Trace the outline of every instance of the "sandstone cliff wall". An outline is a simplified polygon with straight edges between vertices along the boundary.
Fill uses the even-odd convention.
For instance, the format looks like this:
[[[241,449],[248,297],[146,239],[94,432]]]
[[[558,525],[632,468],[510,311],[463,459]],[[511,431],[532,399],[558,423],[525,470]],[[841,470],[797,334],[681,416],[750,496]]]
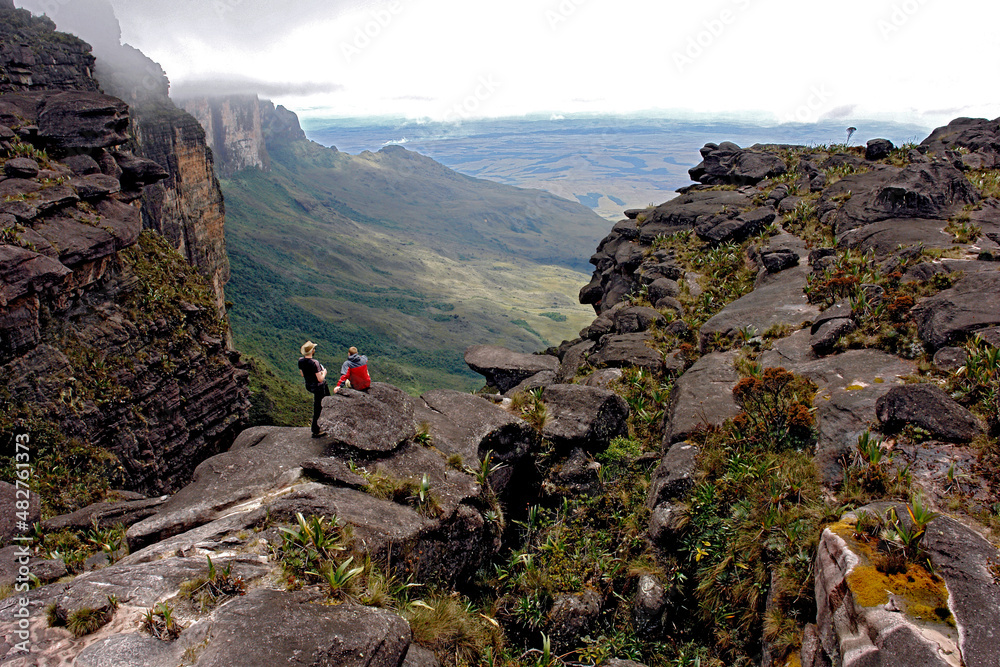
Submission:
[[[242,169],[254,167],[267,171],[270,167],[270,161],[266,150],[262,128],[262,116],[260,103],[255,95],[234,95],[220,98],[192,98],[180,102],[183,109],[195,117],[205,130],[207,142],[214,154],[220,175],[226,177]]]
[[[0,163],[0,343],[0,375],[4,389],[0,420],[4,429],[52,429],[67,441],[97,445],[116,455],[117,484],[147,493],[168,492],[186,483],[197,463],[228,445],[244,423],[249,409],[247,372],[238,367],[238,354],[227,350],[228,325],[221,315],[221,289],[228,275],[222,228],[222,201],[202,130],[188,114],[175,109],[156,115],[148,112],[146,125],[133,130],[128,106],[120,99],[99,93],[87,44],[74,37],[54,32],[51,21],[0,6]],[[184,259],[196,257],[212,282],[210,287]],[[29,44],[34,63],[24,53]],[[144,226],[164,233],[142,232]]]

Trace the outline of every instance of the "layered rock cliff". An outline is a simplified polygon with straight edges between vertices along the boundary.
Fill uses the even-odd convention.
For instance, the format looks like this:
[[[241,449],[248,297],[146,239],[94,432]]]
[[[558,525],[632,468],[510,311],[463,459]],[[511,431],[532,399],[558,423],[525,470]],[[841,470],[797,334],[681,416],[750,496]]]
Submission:
[[[134,48],[121,43],[120,29],[112,7],[106,0],[76,0],[45,9],[61,30],[74,33],[91,43],[96,61],[92,66],[94,75],[104,91],[125,100],[131,108],[133,149],[136,154],[162,165],[169,175],[144,191],[142,205],[143,226],[160,233],[211,282],[219,315],[226,313],[224,287],[229,278],[229,265],[223,230],[225,212],[223,199],[215,171],[215,160],[204,130],[195,118],[175,106],[169,97],[169,81],[159,65]]]
[[[40,441],[38,454],[43,460],[60,461],[59,450],[83,445],[89,452],[112,452],[114,461],[78,458],[79,474],[92,472],[116,485],[149,493],[167,492],[186,482],[197,463],[229,444],[248,413],[247,373],[233,365],[236,358],[227,348],[228,325],[219,315],[217,297],[158,233],[144,232],[140,202],[147,188],[169,177],[161,164],[133,153],[129,107],[120,99],[97,92],[97,82],[88,73],[93,60],[84,41],[54,31],[51,22],[19,9],[4,11],[0,66],[7,89],[0,97],[0,132],[4,174],[0,176],[3,292],[0,302],[0,336],[4,342],[0,370],[4,378],[3,429],[50,432],[50,441]],[[75,490],[66,487],[64,496],[43,501],[50,509],[72,506]],[[26,44],[34,51],[34,69],[27,67]],[[72,66],[81,68],[75,77],[67,74]],[[57,44],[51,57],[47,44]]]
[[[270,169],[270,161],[265,145],[261,103],[255,95],[232,95],[218,98],[188,98],[180,101],[182,108],[196,118],[205,130],[208,143],[213,152],[220,176],[227,177],[242,169],[253,167],[266,171]]]

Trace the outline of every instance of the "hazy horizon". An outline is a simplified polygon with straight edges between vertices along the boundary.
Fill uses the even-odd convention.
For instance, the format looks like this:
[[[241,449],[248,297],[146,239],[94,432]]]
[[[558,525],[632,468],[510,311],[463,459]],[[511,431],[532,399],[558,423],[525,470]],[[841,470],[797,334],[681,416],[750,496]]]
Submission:
[[[1000,64],[995,44],[1000,33],[1000,6],[975,0],[958,0],[947,5],[926,0],[849,0],[839,3],[803,3],[792,0],[712,0],[702,3],[641,0],[511,0],[499,6],[453,0],[293,0],[216,0],[212,2],[137,0],[110,0],[121,24],[120,38],[162,65],[178,94],[195,90],[259,93],[305,116],[334,111],[343,116],[395,116],[455,121],[525,115],[605,114],[734,115],[764,123],[811,123],[830,120],[857,126],[856,119],[909,122],[932,128],[958,116],[1000,117],[1000,103],[980,74]],[[86,0],[18,0],[19,6],[56,15]],[[960,52],[961,62],[941,55]]]

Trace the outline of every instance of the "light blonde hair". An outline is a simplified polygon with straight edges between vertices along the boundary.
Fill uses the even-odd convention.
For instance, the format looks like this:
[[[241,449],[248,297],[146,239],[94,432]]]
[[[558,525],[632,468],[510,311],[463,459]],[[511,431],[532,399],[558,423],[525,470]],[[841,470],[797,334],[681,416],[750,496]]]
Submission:
[[[352,347],[349,348],[349,354],[353,355],[358,353],[358,349],[357,348],[352,346]]]

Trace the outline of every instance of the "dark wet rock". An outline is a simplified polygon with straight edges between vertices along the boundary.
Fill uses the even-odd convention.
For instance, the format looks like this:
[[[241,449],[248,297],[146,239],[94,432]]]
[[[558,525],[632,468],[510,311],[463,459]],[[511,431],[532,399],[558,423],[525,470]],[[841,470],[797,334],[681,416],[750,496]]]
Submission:
[[[742,193],[734,191],[709,191],[705,192],[690,192],[670,200],[652,210],[647,219],[640,228],[640,243],[651,246],[657,236],[666,235],[693,228],[698,224],[725,211],[743,210],[751,205],[751,199]]]
[[[683,536],[688,519],[686,509],[681,503],[667,503],[658,504],[651,512],[648,531],[649,538],[654,546],[665,551],[674,548],[679,539]]]
[[[947,372],[955,372],[965,364],[968,358],[964,349],[955,347],[942,347],[934,355],[933,360],[934,366],[938,369]]]
[[[162,166],[152,160],[136,156],[127,152],[116,151],[113,155],[121,171],[120,181],[123,189],[139,189],[167,178],[169,174]]]
[[[967,442],[983,431],[982,427],[971,413],[955,401],[939,387],[929,384],[910,384],[893,388],[885,395],[879,398],[876,407],[878,419],[886,430],[896,430],[907,424],[912,424],[926,430],[935,438],[953,442]]]
[[[555,596],[553,604],[549,612],[546,624],[548,628],[554,652],[563,652],[577,645],[581,637],[587,634],[599,618],[601,607],[601,594],[589,588],[580,594],[560,594]]]
[[[962,161],[967,167],[974,169],[994,169],[1000,167],[1000,120],[989,120],[978,118],[956,118],[945,126],[937,128],[921,143],[920,148],[942,155],[947,151],[963,147],[969,152],[961,157]]]
[[[63,281],[72,272],[58,261],[29,250],[11,245],[0,245],[0,298],[0,308],[24,296],[34,294]]]
[[[327,453],[343,453],[349,456],[368,456],[386,454],[396,449],[416,434],[413,400],[404,392],[388,383],[372,383],[368,393],[345,389],[323,400],[323,409],[318,421],[320,429],[327,434],[322,440],[327,446]]]
[[[866,252],[870,250],[874,251],[876,258],[882,259],[891,255],[901,247],[918,247],[948,249],[953,246],[953,237],[943,231],[947,224],[946,220],[918,218],[892,218],[873,223],[847,231],[840,236],[837,246]]]
[[[658,303],[662,298],[676,298],[680,293],[680,288],[676,280],[662,277],[656,279],[648,285],[648,294],[650,302],[654,304]]]
[[[769,273],[776,273],[795,266],[799,265],[799,257],[797,253],[789,249],[779,249],[760,253],[760,262],[762,267]]]
[[[869,140],[866,145],[865,155],[865,159],[871,161],[875,161],[883,159],[889,156],[895,147],[893,143],[886,139],[877,138]]]
[[[400,667],[410,645],[412,633],[406,621],[388,611],[353,604],[335,605],[311,604],[300,594],[258,588],[220,608],[213,616],[205,637],[206,644],[194,664],[198,667],[270,667],[276,664],[292,664],[319,667],[336,665],[340,667]]]
[[[703,356],[676,380],[664,421],[664,445],[668,446],[689,437],[705,424],[719,426],[726,420],[736,416],[740,411],[732,396],[732,390],[739,378],[733,364],[736,357],[736,352],[710,354]]]
[[[694,229],[700,238],[713,244],[732,242],[739,243],[752,236],[761,233],[776,217],[776,211],[770,207],[756,208],[749,212],[732,216],[725,214],[712,217],[698,224]]]
[[[627,433],[628,406],[624,399],[609,390],[581,385],[550,385],[544,391],[542,399],[548,409],[549,418],[541,433],[558,447],[573,448],[579,447],[593,452],[603,450],[614,437]]]
[[[595,368],[608,367],[622,368],[635,366],[645,368],[656,373],[662,369],[663,363],[662,355],[646,343],[650,341],[649,333],[635,333],[633,334],[607,335],[602,337],[597,346],[590,354],[588,358],[588,363]]]
[[[514,352],[505,348],[489,345],[475,345],[468,348],[465,353],[465,362],[474,371],[484,376],[488,384],[495,387],[503,394],[524,380],[542,371],[557,371],[559,363],[557,358],[547,355],[533,355]]]
[[[727,184],[752,185],[762,180],[786,173],[787,169],[782,159],[773,153],[745,150],[730,142],[723,142],[716,148],[703,153],[703,161],[697,166],[689,170],[690,179],[709,185]]]
[[[25,179],[32,179],[38,176],[40,168],[37,162],[29,158],[13,158],[5,162],[3,168],[4,173],[8,178]]]
[[[848,176],[827,189],[823,195],[824,200],[849,191],[855,193],[835,214],[833,221],[837,235],[870,223],[897,218],[946,219],[965,205],[976,203],[980,197],[963,173],[950,164],[936,162],[927,164],[911,164],[904,168],[881,167],[867,173]]]
[[[106,176],[102,174],[90,174],[71,179],[69,183],[80,199],[95,199],[104,198],[117,193],[121,190],[121,185],[119,180],[110,176]]]
[[[100,174],[100,166],[94,158],[87,154],[83,153],[72,154],[62,159],[60,162],[70,168],[73,173],[80,176]]]
[[[918,333],[925,344],[933,350],[961,340],[965,336],[975,331],[1000,324],[1000,272],[983,271],[967,275],[951,288],[943,291],[918,304],[911,312],[918,325]]]
[[[694,486],[697,463],[698,448],[694,445],[686,442],[677,442],[671,446],[652,475],[646,505],[651,509],[667,502],[681,497]]]

